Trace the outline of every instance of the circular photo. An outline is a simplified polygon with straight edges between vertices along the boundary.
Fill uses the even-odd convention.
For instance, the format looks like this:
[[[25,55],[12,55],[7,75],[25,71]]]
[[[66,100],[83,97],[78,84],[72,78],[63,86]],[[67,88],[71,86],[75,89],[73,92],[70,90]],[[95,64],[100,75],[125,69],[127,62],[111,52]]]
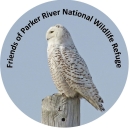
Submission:
[[[86,124],[100,117],[108,111],[115,103],[119,97],[125,85],[128,71],[128,56],[126,46],[123,38],[120,32],[114,23],[101,11],[87,4],[75,1],[54,1],[42,4],[30,10],[17,20],[8,33],[4,42],[1,54],[1,73],[3,82],[6,90],[9,96],[16,106],[25,114],[36,121],[49,126],[58,127],[74,127]]]

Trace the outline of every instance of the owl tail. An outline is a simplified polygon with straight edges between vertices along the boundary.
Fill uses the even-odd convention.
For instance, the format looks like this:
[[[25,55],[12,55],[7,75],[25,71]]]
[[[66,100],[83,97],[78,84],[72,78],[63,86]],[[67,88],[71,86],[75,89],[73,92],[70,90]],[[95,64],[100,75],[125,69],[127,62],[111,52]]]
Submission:
[[[75,89],[81,96],[81,97],[85,98],[88,102],[98,110],[102,111],[106,111],[105,110],[102,104],[103,103],[103,99],[98,95],[97,88],[96,90],[95,88],[87,89],[86,87],[80,87]],[[93,89],[93,92],[92,90],[92,89]],[[95,89],[95,90],[94,92],[94,89]]]

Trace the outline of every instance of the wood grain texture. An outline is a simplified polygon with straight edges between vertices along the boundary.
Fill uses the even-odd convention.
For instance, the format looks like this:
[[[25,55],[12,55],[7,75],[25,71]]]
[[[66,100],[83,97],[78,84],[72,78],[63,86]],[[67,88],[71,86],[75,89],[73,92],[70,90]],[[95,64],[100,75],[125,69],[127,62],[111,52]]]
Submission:
[[[72,98],[67,98],[66,96],[58,94],[54,94],[50,96],[49,96],[42,100],[42,123],[50,126],[61,127],[70,127],[79,126],[80,124],[80,99],[78,97]]]

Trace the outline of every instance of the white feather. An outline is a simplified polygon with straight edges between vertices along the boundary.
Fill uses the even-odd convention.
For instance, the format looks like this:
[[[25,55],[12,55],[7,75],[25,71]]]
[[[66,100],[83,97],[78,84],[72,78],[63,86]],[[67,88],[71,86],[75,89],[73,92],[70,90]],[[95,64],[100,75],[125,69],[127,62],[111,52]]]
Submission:
[[[78,52],[74,44],[70,34],[66,28],[64,26],[60,25],[56,25],[48,29],[48,30],[46,34],[46,38],[48,41],[48,46],[47,50],[48,56],[48,60],[51,72],[52,77],[55,84],[57,88],[61,94],[63,93],[68,97],[73,97],[77,96],[85,98],[87,101],[97,109],[98,109],[102,111],[106,110],[102,107],[103,100],[100,96],[98,91],[95,86],[93,82],[87,66],[85,62]]]

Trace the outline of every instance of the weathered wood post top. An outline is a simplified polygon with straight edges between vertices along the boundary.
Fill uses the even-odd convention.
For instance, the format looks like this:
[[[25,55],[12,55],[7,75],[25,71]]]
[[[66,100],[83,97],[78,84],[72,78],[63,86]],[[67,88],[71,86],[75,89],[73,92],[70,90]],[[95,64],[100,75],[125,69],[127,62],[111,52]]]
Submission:
[[[61,127],[70,127],[79,126],[80,124],[80,99],[78,97],[74,98],[67,98],[66,96],[58,94],[54,94],[51,96],[49,96],[42,100],[42,123],[50,126]]]

